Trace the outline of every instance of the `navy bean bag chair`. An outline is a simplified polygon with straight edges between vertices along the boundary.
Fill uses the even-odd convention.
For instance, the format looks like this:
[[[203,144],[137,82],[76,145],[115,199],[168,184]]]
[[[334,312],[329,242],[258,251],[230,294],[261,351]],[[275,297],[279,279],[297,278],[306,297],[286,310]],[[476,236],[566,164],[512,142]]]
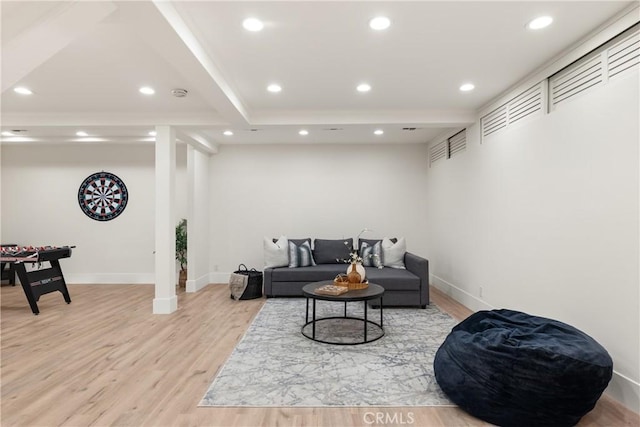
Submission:
[[[571,326],[555,320],[533,316],[521,312],[504,310],[478,311],[453,328],[435,356],[434,369],[437,382],[451,400],[470,414],[487,422],[501,426],[573,426],[593,408],[612,377],[613,363],[607,351],[591,337]]]

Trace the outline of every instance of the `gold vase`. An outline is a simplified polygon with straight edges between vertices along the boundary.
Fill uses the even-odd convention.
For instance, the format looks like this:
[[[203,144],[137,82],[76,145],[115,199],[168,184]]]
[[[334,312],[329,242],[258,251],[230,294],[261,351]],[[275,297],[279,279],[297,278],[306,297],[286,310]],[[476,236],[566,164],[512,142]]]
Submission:
[[[356,265],[356,263],[352,263],[351,265],[351,269],[347,275],[349,283],[360,283],[361,281],[361,277],[360,273],[358,273]]]

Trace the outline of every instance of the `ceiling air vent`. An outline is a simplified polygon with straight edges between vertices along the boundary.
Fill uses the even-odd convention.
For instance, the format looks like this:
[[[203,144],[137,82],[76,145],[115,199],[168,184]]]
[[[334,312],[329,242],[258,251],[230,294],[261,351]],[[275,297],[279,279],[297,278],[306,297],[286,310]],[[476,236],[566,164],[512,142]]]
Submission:
[[[184,89],[177,88],[170,91],[174,97],[180,97],[178,98],[186,97],[188,93],[188,91]]]
[[[402,130],[407,131],[414,131],[418,128],[414,127],[403,127]]]

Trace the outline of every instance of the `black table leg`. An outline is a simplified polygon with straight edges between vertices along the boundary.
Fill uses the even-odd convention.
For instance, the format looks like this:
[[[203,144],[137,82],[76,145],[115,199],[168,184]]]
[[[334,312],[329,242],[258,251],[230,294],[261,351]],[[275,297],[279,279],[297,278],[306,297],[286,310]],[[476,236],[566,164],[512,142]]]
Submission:
[[[344,305],[344,316],[346,319],[347,315],[347,303],[345,300]]]
[[[383,298],[384,297],[380,296],[380,325],[382,329],[384,327],[383,322]]]
[[[313,313],[312,332],[312,339],[315,339],[316,323],[316,300],[317,299],[313,298]]]
[[[368,321],[367,310],[367,301],[364,301],[364,341],[366,344],[367,340],[367,325]]]
[[[37,300],[32,290],[25,266],[23,263],[16,265],[16,272],[19,278],[25,294],[33,314],[38,315],[39,313],[39,309],[37,305]]]
[[[306,298],[306,311],[305,320],[305,324],[308,323],[309,309],[309,298]]]

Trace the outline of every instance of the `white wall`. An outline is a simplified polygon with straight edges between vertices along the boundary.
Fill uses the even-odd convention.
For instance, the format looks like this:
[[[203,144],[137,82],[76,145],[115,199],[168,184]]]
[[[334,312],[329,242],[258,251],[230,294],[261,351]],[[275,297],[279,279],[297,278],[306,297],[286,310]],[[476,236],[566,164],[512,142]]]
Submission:
[[[22,145],[5,145],[1,147],[2,204],[1,219],[2,241],[27,245],[76,245],[71,258],[61,261],[67,283],[154,283],[154,277],[154,149],[153,145]],[[113,220],[104,222],[93,221],[81,211],[77,201],[78,187],[87,176],[101,170],[112,172],[123,180],[129,192],[128,204],[123,213]],[[176,177],[177,198],[177,218],[186,217],[186,146],[179,144]]]
[[[326,239],[356,237],[364,227],[374,230],[362,237],[406,237],[409,250],[419,254],[425,251],[423,225],[427,207],[425,191],[427,164],[427,145],[372,145],[299,145],[241,146],[223,145],[217,155],[212,156],[210,161],[211,227],[211,269],[222,273],[216,277],[221,281],[241,263],[261,270],[263,263],[263,236],[278,237],[283,234],[290,238],[322,238]]]
[[[489,137],[480,145],[478,125],[468,128],[468,146],[466,152],[435,165],[429,170],[426,189],[427,205],[427,242],[433,283],[472,308],[508,308],[557,319],[575,326],[592,336],[606,348],[613,357],[615,374],[608,392],[636,411],[640,410],[640,383],[639,231],[639,98],[638,73],[633,73],[564,104],[551,113]]]

